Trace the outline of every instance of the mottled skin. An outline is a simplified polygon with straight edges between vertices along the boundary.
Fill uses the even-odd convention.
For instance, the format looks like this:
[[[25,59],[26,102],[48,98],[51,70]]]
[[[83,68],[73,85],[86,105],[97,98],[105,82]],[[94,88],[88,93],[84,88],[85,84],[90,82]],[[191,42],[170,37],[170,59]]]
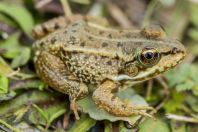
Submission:
[[[69,95],[72,108],[74,111],[76,118],[79,118],[76,109],[75,101],[80,98],[86,96],[89,91],[89,86],[91,85],[95,87],[95,91],[93,93],[93,100],[98,106],[115,115],[120,116],[129,116],[135,114],[148,116],[152,116],[145,112],[145,110],[152,110],[152,107],[144,106],[133,106],[121,100],[112,93],[116,92],[120,88],[128,87],[136,83],[150,79],[161,73],[162,73],[175,66],[182,61],[186,53],[184,46],[179,41],[167,38],[165,36],[164,32],[159,28],[147,28],[138,31],[124,30],[116,30],[104,28],[94,24],[89,24],[82,19],[80,20],[74,20],[62,26],[58,26],[57,30],[53,29],[50,34],[46,35],[42,33],[42,38],[39,36],[38,31],[34,31],[40,40],[36,41],[34,45],[35,55],[35,65],[37,73],[43,81],[53,88],[59,91]],[[39,30],[43,32],[42,26]],[[53,21],[47,23],[53,23]]]

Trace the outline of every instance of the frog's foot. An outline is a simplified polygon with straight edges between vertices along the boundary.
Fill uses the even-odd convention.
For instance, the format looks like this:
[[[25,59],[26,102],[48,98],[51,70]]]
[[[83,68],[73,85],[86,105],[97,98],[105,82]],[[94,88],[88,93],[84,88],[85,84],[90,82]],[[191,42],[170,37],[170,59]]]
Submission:
[[[155,114],[156,112],[156,111],[153,107],[147,106],[133,106],[133,109],[136,110],[150,110],[154,112]]]
[[[74,89],[70,89],[70,95],[69,93],[70,99],[70,107],[72,111],[73,109],[74,114],[76,119],[79,120],[80,118],[78,112],[78,107],[76,103],[76,100],[81,98],[85,96],[85,94],[86,96],[88,92],[88,88],[84,83],[80,83],[79,86]]]
[[[154,118],[152,114],[147,113],[146,111],[149,110],[153,111],[153,113],[156,113],[156,111],[153,107],[145,106],[130,106],[131,108],[130,107],[131,111],[131,115],[140,115],[152,118]]]
[[[77,14],[78,15],[74,15],[69,19],[68,19],[64,16],[62,16],[52,19],[41,24],[36,25],[33,29],[32,32],[34,38],[38,39],[42,38],[55,31],[59,29],[60,29],[64,28],[68,26],[69,23],[70,25],[70,21],[81,20],[84,18],[82,16]]]
[[[75,100],[71,100],[73,101],[70,101],[70,109],[73,110],[75,118],[78,120],[80,119],[77,109],[77,105]]]
[[[123,116],[140,115],[145,116],[153,118],[153,116],[152,115],[147,113],[146,111],[149,110],[155,111],[154,108],[147,106],[133,106],[129,104],[128,103],[121,100],[119,98],[112,94],[112,91],[116,90],[118,88],[118,84],[115,83],[115,82],[108,80],[104,82],[94,91],[93,95],[93,99],[95,102],[99,107],[104,109],[110,113],[115,115],[118,116]]]
[[[68,23],[65,17],[63,16],[59,17],[58,17],[50,20],[42,24],[37,25],[33,28],[32,33],[34,37],[34,38],[39,39],[45,36],[50,33],[54,32],[54,31],[59,29],[62,28],[66,27]]]

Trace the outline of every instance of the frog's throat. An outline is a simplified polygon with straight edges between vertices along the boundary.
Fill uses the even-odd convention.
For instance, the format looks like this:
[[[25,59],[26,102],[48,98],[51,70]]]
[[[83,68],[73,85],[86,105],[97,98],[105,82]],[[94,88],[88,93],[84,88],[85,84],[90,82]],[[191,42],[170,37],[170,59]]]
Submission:
[[[150,68],[148,68],[143,71],[139,71],[139,72],[136,76],[132,77],[126,74],[120,74],[117,76],[113,78],[111,78],[115,81],[128,80],[136,82],[137,81],[144,81],[152,78],[164,72],[169,70],[170,69],[171,69],[177,65],[177,64],[181,63],[185,56],[186,55],[182,53],[178,53],[174,55],[170,55],[172,54],[165,56],[167,57],[162,57],[162,58],[159,63],[154,66]]]

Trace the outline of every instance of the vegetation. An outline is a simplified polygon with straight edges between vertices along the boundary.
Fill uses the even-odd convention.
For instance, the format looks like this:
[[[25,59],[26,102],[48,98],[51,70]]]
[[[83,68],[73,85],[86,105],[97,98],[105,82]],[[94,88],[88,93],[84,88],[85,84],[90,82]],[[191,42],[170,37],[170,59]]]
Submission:
[[[65,14],[61,2],[57,0],[1,0],[0,3],[0,131],[26,132],[27,131],[56,131],[83,132],[87,131],[94,132],[102,131],[109,132],[125,132],[133,130],[143,132],[158,132],[159,130],[162,132],[198,132],[198,64],[197,60],[198,54],[198,2],[195,0],[119,0],[69,0],[70,7],[74,13],[86,14],[106,18],[110,23],[111,27],[118,27],[135,29],[154,24],[159,24],[163,26],[168,36],[179,39],[187,47],[188,54],[184,62],[174,69],[157,78],[139,84],[130,89],[125,90],[117,95],[121,98],[126,99],[136,104],[140,104],[153,106],[157,111],[155,115],[156,119],[143,118],[139,116],[125,117],[115,117],[102,110],[97,108],[92,100],[90,95],[83,99],[78,101],[78,105],[82,108],[81,119],[76,121],[72,112],[69,108],[69,103],[68,96],[55,91],[47,87],[37,76],[33,64],[32,45],[34,40],[31,33],[32,29],[35,25],[46,21],[50,19]]]

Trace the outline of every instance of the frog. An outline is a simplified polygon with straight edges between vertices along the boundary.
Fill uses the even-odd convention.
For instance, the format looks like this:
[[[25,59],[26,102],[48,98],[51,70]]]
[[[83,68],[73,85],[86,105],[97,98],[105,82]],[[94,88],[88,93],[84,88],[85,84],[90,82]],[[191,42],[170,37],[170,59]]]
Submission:
[[[56,18],[38,26],[33,30],[38,39],[34,42],[33,47],[35,56],[34,59],[35,68],[38,75],[45,83],[54,89],[65,94],[69,95],[70,105],[76,118],[79,119],[78,108],[76,101],[85,97],[91,93],[92,95],[92,99],[99,109],[102,109],[113,115],[126,117],[135,115],[139,115],[149,117],[154,117],[148,111],[154,111],[154,107],[147,106],[131,105],[126,101],[122,100],[114,94],[123,89],[128,88],[136,84],[153,78],[173,68],[184,60],[186,54],[186,50],[183,44],[177,40],[167,37],[165,32],[161,27],[155,26],[149,26],[139,30],[123,29],[119,29],[104,27],[97,23],[89,22],[87,18],[77,15],[68,21],[65,17]],[[91,92],[90,87],[95,88]]]

